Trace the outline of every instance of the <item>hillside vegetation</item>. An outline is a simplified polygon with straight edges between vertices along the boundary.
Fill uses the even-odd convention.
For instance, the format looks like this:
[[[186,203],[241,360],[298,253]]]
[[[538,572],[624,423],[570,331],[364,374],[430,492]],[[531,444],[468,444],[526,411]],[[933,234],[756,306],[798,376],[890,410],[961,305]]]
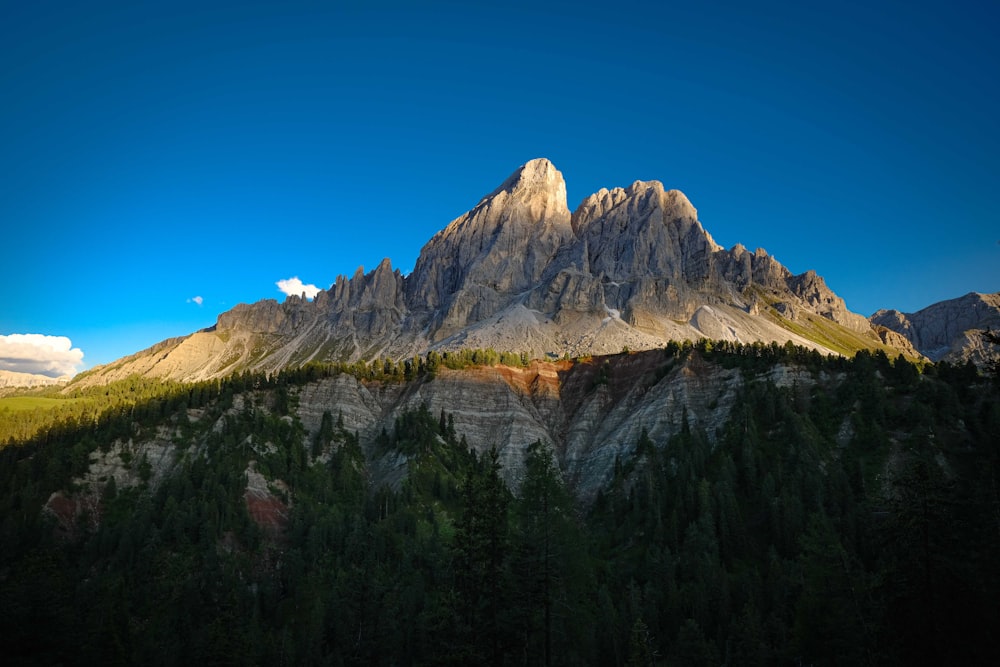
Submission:
[[[600,664],[612,665],[919,664],[991,664],[998,660],[1000,529],[1000,385],[970,366],[918,365],[865,350],[849,360],[790,346],[701,342],[646,352],[642,382],[682,372],[684,360],[736,371],[744,378],[726,421],[710,434],[680,413],[677,434],[660,441],[643,434],[614,462],[613,477],[590,503],[581,502],[563,479],[564,454],[546,442],[524,443],[523,475],[514,489],[503,482],[500,452],[457,431],[452,414],[419,408],[401,414],[369,442],[346,426],[340,407],[331,403],[311,430],[299,419],[299,396],[324,378],[350,373],[375,390],[387,384],[426,387],[441,370],[526,360],[488,351],[346,365],[311,365],[269,377],[247,373],[193,385],[129,382],[61,400],[87,409],[33,422],[33,434],[0,448],[0,634],[8,664],[183,663],[268,664]],[[598,360],[590,392],[619,386],[634,354]],[[777,366],[799,369],[806,380],[781,387],[771,379]]]

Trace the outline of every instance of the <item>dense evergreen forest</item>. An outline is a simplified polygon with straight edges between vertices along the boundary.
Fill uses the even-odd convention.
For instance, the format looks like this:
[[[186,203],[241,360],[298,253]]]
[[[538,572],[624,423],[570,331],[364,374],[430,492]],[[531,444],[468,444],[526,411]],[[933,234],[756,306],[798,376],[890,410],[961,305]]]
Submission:
[[[347,429],[333,404],[314,433],[307,432],[296,414],[299,389],[331,374],[350,373],[371,382],[429,382],[440,365],[525,364],[524,356],[487,351],[355,365],[309,366],[266,378],[248,373],[194,385],[160,384],[139,378],[74,396],[87,409],[48,417],[39,412],[0,452],[0,632],[5,664],[360,664],[843,665],[1000,664],[1000,378],[970,366],[918,365],[863,351],[850,360],[790,347],[701,342],[643,354],[662,354],[664,373],[689,354],[741,372],[745,381],[725,427],[710,435],[682,421],[681,431],[664,443],[640,436],[631,455],[616,460],[613,479],[593,503],[581,504],[563,481],[552,442],[528,445],[523,480],[515,491],[504,485],[497,451],[467,441],[446,412],[408,411],[371,444]],[[160,475],[147,460],[132,461],[139,484],[118,489],[112,476],[96,492],[101,501],[69,529],[43,508],[54,491],[76,494],[92,460],[119,442],[164,437],[178,450],[178,463]],[[287,514],[278,527],[254,521],[246,499],[250,472],[263,477]],[[813,383],[779,388],[767,376],[776,363],[807,368]],[[407,474],[394,486],[373,484],[375,460],[401,460]]]

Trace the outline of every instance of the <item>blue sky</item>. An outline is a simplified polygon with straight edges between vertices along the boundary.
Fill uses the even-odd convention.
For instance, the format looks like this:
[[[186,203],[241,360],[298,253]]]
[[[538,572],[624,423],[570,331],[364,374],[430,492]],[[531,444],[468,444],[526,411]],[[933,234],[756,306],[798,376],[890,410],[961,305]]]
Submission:
[[[854,311],[867,315],[881,307],[910,311],[973,291],[1000,291],[1000,128],[998,10],[989,3],[841,2],[526,3],[388,2],[37,2],[0,5],[0,219],[3,228],[1,333],[68,337],[85,355],[78,369],[113,360],[162,340],[203,328],[236,303],[284,297],[275,283],[294,277],[325,288],[338,276],[389,257],[404,272],[411,270],[422,244],[529,159],[547,156],[565,174],[571,209],[593,191],[653,178],[687,193],[717,243],[764,248],[793,271],[817,270]]]

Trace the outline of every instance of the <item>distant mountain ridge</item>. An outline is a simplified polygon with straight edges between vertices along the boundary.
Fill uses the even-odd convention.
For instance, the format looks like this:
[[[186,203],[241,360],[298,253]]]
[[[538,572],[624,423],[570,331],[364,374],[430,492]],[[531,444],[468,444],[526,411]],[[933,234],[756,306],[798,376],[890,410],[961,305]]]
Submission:
[[[984,330],[1000,331],[1000,293],[983,294],[972,292],[958,298],[939,302],[913,313],[903,313],[897,310],[879,310],[871,316],[870,321],[875,325],[894,331],[908,339],[920,353],[935,362],[944,360],[953,363],[964,363],[969,360],[980,366],[993,359],[992,353],[982,336]]]
[[[0,369],[0,388],[29,388],[47,386],[51,386],[65,384],[70,381],[71,376],[64,376],[56,378],[40,374],[19,372]]]
[[[761,248],[753,252],[738,244],[729,250],[719,247],[697,219],[697,212],[681,191],[665,189],[659,181],[637,181],[626,188],[603,189],[585,198],[572,214],[567,207],[565,181],[553,164],[544,158],[527,162],[474,207],[433,236],[423,248],[411,274],[405,277],[386,259],[368,274],[361,268],[350,278],[341,276],[311,302],[300,296],[242,304],[220,315],[214,327],[164,343],[85,374],[78,382],[95,385],[134,373],[180,380],[200,380],[246,369],[270,371],[311,361],[346,361],[384,357],[403,358],[435,349],[488,348],[529,353],[538,358],[607,353],[660,347],[667,341],[704,338],[738,341],[790,342],[827,352],[850,354],[863,347],[912,352],[901,338],[881,339],[869,321],[850,310],[813,270],[795,276]]]

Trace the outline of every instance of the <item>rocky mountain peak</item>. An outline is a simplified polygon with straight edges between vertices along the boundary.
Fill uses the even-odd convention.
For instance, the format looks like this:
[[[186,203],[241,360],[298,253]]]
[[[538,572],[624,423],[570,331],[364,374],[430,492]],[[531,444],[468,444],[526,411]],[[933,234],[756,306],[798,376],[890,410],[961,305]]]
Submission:
[[[659,194],[665,192],[665,189],[661,182],[655,180],[647,181],[636,180],[623,190],[626,198],[633,198],[645,196],[649,198],[655,197]]]
[[[669,340],[721,339],[745,343],[753,341],[793,342],[830,352],[892,344],[885,335],[880,340],[867,320],[851,312],[814,271],[795,276],[761,248],[752,253],[739,243],[729,252],[715,242],[699,221],[697,211],[682,191],[666,189],[659,180],[635,181],[626,187],[604,188],[585,198],[572,214],[568,211],[564,177],[548,159],[540,158],[525,163],[467,212],[454,219],[425,244],[411,274],[405,277],[386,259],[368,274],[361,266],[352,277],[341,276],[312,302],[298,297],[240,305],[220,315],[216,326],[109,368],[106,378],[136,372],[181,379],[204,379],[247,368],[270,371],[310,361],[398,358],[438,350],[479,347],[528,352],[536,357],[597,354],[657,347]],[[836,338],[836,349],[826,345]]]
[[[623,188],[617,187],[610,190],[604,188],[584,198],[572,215],[572,225],[574,232],[578,234],[580,229],[592,221],[606,214],[612,209],[620,204],[627,197],[626,192]]]
[[[462,327],[470,322],[490,316],[507,303],[511,294],[523,291],[534,285],[560,247],[572,238],[565,182],[561,174],[549,160],[543,158],[530,161],[516,170],[502,185],[480,201],[471,211],[455,219],[425,245],[421,252],[408,285],[408,300],[419,307],[437,310],[435,328],[441,328],[443,336]]]
[[[812,311],[851,329],[858,332],[868,331],[871,327],[870,323],[863,317],[847,310],[844,300],[829,289],[822,277],[812,270],[808,270],[804,273],[793,277],[788,280],[788,285],[792,292],[810,306]]]
[[[697,211],[684,194],[678,190],[666,190],[662,183],[656,180],[646,181],[637,180],[626,188],[616,187],[610,190],[603,188],[595,193],[584,198],[572,215],[572,225],[575,233],[579,236],[590,223],[609,214],[615,208],[623,204],[628,207],[627,215],[634,217],[648,217],[655,208],[662,211],[661,219],[665,222],[677,220],[697,221]]]
[[[516,205],[522,212],[527,214],[528,219],[537,223],[545,221],[568,221],[569,213],[567,202],[566,186],[563,176],[547,158],[536,158],[522,165],[495,190],[484,198],[477,207],[487,203],[494,207],[500,204],[507,206]]]

